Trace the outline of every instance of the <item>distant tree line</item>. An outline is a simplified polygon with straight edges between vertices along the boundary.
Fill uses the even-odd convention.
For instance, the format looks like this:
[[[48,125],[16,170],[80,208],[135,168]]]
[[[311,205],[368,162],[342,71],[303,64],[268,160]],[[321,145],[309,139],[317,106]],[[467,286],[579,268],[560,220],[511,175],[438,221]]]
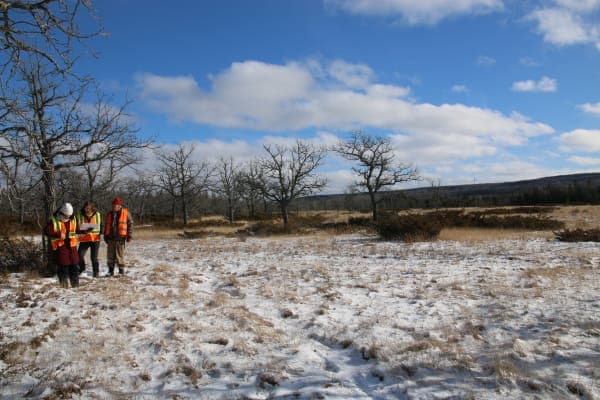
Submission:
[[[467,185],[459,190],[446,188],[442,186],[434,186],[426,188],[382,192],[378,193],[378,202],[382,210],[398,210],[415,208],[432,209],[440,208],[518,206],[600,204],[600,173],[593,179],[574,179],[567,183],[561,182],[536,185],[525,183],[510,190],[502,188],[493,188],[493,185],[487,185],[485,190],[479,189],[477,185]],[[294,205],[295,210],[346,210],[366,212],[371,211],[369,195],[361,192],[349,193],[325,196],[317,196],[301,199]]]

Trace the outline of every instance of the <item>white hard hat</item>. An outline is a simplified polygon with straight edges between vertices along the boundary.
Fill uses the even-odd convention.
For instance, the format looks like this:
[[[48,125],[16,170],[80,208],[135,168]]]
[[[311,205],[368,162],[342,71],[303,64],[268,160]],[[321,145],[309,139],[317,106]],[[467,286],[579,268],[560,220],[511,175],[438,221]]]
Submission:
[[[60,211],[62,214],[70,217],[73,213],[73,208],[71,204],[67,202],[63,204],[60,210]]]

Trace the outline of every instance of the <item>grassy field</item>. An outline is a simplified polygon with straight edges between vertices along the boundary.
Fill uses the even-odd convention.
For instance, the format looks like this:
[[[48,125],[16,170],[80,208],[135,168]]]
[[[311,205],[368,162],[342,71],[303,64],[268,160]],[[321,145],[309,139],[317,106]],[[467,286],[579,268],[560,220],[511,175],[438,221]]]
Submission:
[[[187,227],[180,226],[176,227],[158,226],[151,224],[142,225],[136,228],[136,236],[142,238],[174,238],[182,235],[184,231],[206,235],[233,235],[251,225],[253,221],[241,220],[230,226],[224,218],[219,216],[210,216],[197,219],[192,219]],[[479,241],[504,239],[534,238],[532,237],[549,238],[554,237],[554,233],[549,231],[514,229],[464,228],[449,227],[443,229],[439,236],[439,240],[466,241]],[[564,206],[552,207],[552,211],[542,214],[544,218],[554,219],[563,222],[566,229],[597,229],[600,225],[600,205],[588,205],[584,206]],[[323,224],[335,224],[346,223],[350,218],[357,217],[370,218],[370,212],[326,211],[313,211],[309,212],[292,213],[290,219],[292,223],[298,216],[302,218],[314,218],[316,215]],[[460,209],[468,213],[502,209],[511,210],[515,207],[504,207],[502,208],[466,208]],[[312,234],[319,233],[318,226],[307,230]],[[411,213],[423,213],[429,212],[433,210],[410,210]],[[331,234],[331,229],[323,229],[321,234]],[[509,213],[505,215],[525,215],[517,213]]]

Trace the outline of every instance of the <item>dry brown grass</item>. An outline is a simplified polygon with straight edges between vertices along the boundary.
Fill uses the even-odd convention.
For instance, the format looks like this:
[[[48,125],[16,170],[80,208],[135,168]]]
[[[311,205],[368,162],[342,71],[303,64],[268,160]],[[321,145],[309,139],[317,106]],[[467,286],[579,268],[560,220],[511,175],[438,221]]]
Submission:
[[[596,229],[600,224],[600,205],[586,205],[584,206],[565,206],[557,207],[549,216],[564,222],[566,229]]]
[[[532,238],[549,238],[553,237],[552,232],[535,231],[531,232],[520,230],[498,229],[472,228],[444,228],[439,235],[439,240],[466,242],[474,243],[495,240],[518,240]]]
[[[439,236],[440,240],[467,242],[481,242],[493,240],[502,240],[538,238],[552,238],[554,233],[547,231],[529,231],[506,229],[458,228],[444,228]],[[600,205],[589,205],[585,206],[559,206],[543,216],[564,222],[566,229],[593,229],[600,225]],[[318,217],[325,224],[335,224],[346,223],[351,217],[370,217],[369,212],[331,211],[307,211],[298,213],[299,217],[307,219]],[[136,229],[135,239],[174,239],[184,237],[183,233],[184,229],[146,225]],[[234,236],[240,230],[248,227],[253,222],[241,220],[232,225],[220,224],[208,227],[211,235]],[[490,209],[496,210],[501,208],[514,209],[514,207],[474,208],[459,208],[467,213],[480,213]],[[310,229],[311,235],[324,236],[329,237],[336,233],[329,229]],[[283,235],[265,235],[266,238],[279,237],[283,240],[306,236],[295,233]],[[202,218],[202,222],[211,221],[220,222],[224,218],[220,216],[207,216]],[[406,212],[415,213],[424,213],[431,212],[431,210],[414,209]],[[292,213],[290,218],[293,222],[296,213]]]

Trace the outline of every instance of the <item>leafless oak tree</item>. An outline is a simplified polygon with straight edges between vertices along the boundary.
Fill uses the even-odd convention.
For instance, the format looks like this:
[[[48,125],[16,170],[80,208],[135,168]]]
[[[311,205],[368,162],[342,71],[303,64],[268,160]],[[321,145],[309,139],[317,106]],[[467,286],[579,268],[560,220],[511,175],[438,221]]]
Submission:
[[[41,177],[44,196],[44,214],[47,220],[56,207],[57,197],[55,175],[58,170],[77,168],[106,159],[124,157],[133,150],[149,146],[152,142],[139,139],[136,135],[136,131],[129,123],[129,119],[125,111],[128,102],[120,106],[114,106],[100,91],[95,91],[90,104],[87,97],[93,82],[69,81],[38,58],[20,66],[20,77],[22,85],[14,88],[11,92],[9,103],[4,105],[9,111],[4,119],[0,121],[2,132],[0,143],[0,158],[21,159],[32,165]]]
[[[254,218],[256,215],[256,208],[259,203],[263,204],[263,208],[266,212],[267,206],[267,202],[260,187],[260,184],[256,184],[264,181],[264,171],[260,163],[255,160],[248,163],[243,169],[241,180],[242,187],[241,196],[246,205],[249,218]]]
[[[243,188],[242,169],[240,165],[236,164],[233,158],[220,158],[217,163],[215,171],[216,179],[216,183],[214,186],[214,191],[225,198],[227,210],[227,217],[230,223],[233,223],[235,214],[240,204],[240,200],[242,196]]]
[[[361,131],[351,132],[350,138],[346,141],[341,141],[332,149],[347,160],[356,162],[359,166],[351,168],[353,172],[361,178],[355,184],[359,187],[366,188],[370,198],[372,210],[372,219],[377,222],[378,214],[377,205],[381,199],[377,194],[384,189],[401,183],[420,179],[417,169],[413,166],[394,162],[394,155],[392,146],[388,138],[380,136],[373,136]]]
[[[263,146],[268,155],[258,161],[264,173],[258,182],[258,186],[266,198],[275,202],[279,205],[284,225],[287,227],[288,221],[288,209],[290,204],[294,199],[320,192],[326,185],[326,179],[316,174],[315,170],[322,164],[326,154],[326,149],[298,140],[293,146],[267,145]]]
[[[0,184],[0,187],[5,186],[4,194],[8,204],[12,212],[18,214],[18,219],[21,224],[25,222],[25,215],[28,210],[27,205],[33,202],[35,194],[40,182],[39,176],[35,174],[31,165],[19,158],[10,159],[8,158],[0,158],[0,173],[4,179],[5,184]]]
[[[10,79],[24,61],[31,57],[43,59],[55,71],[63,73],[70,71],[74,62],[73,49],[73,43],[78,42],[83,44],[85,40],[98,35],[102,32],[102,28],[86,33],[80,28],[79,19],[85,17],[96,18],[92,5],[93,0],[0,0],[0,72],[3,82]]]
[[[157,155],[160,165],[156,175],[157,186],[168,193],[173,200],[173,207],[179,202],[180,210],[182,214],[183,224],[187,226],[189,214],[189,205],[194,195],[209,188],[211,178],[213,173],[212,168],[207,161],[196,161],[193,156],[195,145],[178,144],[178,148],[171,152],[159,151]]]

